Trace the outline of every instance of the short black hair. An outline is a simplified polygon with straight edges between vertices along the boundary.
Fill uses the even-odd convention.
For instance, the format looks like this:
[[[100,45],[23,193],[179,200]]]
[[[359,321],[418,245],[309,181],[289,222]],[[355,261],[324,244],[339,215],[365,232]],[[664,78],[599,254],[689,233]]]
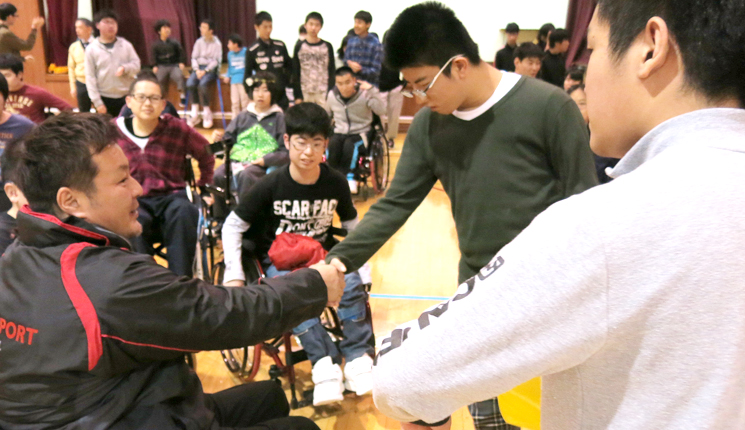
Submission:
[[[597,11],[599,20],[609,25],[609,47],[615,62],[619,61],[646,26],[649,19],[656,16],[665,20],[672,39],[680,51],[687,85],[705,95],[712,102],[736,96],[741,107],[745,107],[745,28],[745,4],[741,1],[713,0],[598,0]]]
[[[261,11],[255,15],[255,26],[259,26],[265,21],[273,22],[272,17],[268,12],[264,11]]]
[[[93,160],[93,156],[100,153],[110,146],[117,145],[118,129],[108,115],[89,113],[79,113],[64,112],[48,119],[21,138],[23,147],[19,154],[18,161],[14,175],[16,183],[27,199],[32,210],[50,214],[55,214],[57,192],[61,187],[69,187],[88,193],[95,192],[94,180],[99,171],[98,167]]]
[[[2,94],[4,102],[5,101],[7,101],[9,94],[9,89],[7,81],[5,77],[1,74],[0,75],[0,94]]]
[[[306,17],[305,22],[307,23],[310,19],[314,19],[319,21],[322,27],[324,23],[323,16],[319,13],[314,11],[314,12],[309,13]]]
[[[513,55],[513,59],[516,58],[522,61],[527,58],[535,58],[542,59],[545,54],[543,50],[538,46],[531,42],[524,42],[518,46],[515,50]]]
[[[585,86],[582,82],[581,84],[574,85],[567,90],[567,94],[570,95],[574,92],[578,90],[580,90],[584,91],[585,90]]]
[[[368,24],[372,24],[372,15],[368,12],[363,10],[359,10],[354,16],[354,20],[358,19],[363,21]]]
[[[240,35],[236,33],[233,33],[228,36],[228,41],[230,41],[236,44],[240,47],[242,47],[244,43],[243,39]]]
[[[305,28],[305,24],[301,24],[298,31],[299,33],[299,35],[307,34],[307,29]]]
[[[519,33],[520,29],[518,25],[515,23],[513,22],[506,25],[505,32],[508,33]]]
[[[384,46],[384,56],[387,67],[393,70],[400,70],[407,67],[430,66],[442,67],[452,56],[463,55],[473,64],[478,66],[481,62],[477,45],[470,36],[461,21],[457,19],[453,11],[442,4],[437,2],[426,2],[405,9],[396,19],[387,34]],[[450,76],[450,67],[443,71],[444,76]]]
[[[541,40],[546,41],[548,37],[549,33],[553,32],[555,30],[555,26],[554,25],[550,23],[546,23],[540,27],[538,35],[538,40],[541,41]]]
[[[583,65],[573,65],[567,72],[565,79],[567,76],[571,79],[579,82],[583,84],[587,68]]]
[[[154,25],[154,29],[156,33],[160,34],[160,31],[162,27],[171,27],[171,25],[169,21],[165,19],[159,19]]]
[[[0,20],[6,20],[8,17],[17,13],[17,9],[13,4],[9,3],[3,3],[1,4],[0,5]]]
[[[344,76],[348,74],[351,74],[352,76],[356,76],[354,72],[350,67],[346,66],[343,66],[336,69],[335,73],[335,77]]]
[[[134,79],[129,88],[129,95],[133,95],[135,86],[140,82],[146,81],[147,82],[152,82],[158,85],[161,89],[161,96],[165,96],[166,93],[164,88],[162,87],[155,74],[151,70],[145,69],[138,72]]]
[[[266,84],[271,96],[270,97],[270,103],[273,104],[277,103],[280,99],[285,89],[280,84],[275,74],[267,71],[259,71],[254,75],[246,79],[246,80],[250,93],[248,94],[251,99],[253,99],[253,90],[260,87],[262,84]]]
[[[93,23],[90,19],[82,17],[80,17],[76,19],[76,22],[80,21],[80,22],[84,23],[87,27],[92,28],[94,28],[94,24]]]
[[[200,21],[200,26],[203,22],[204,23],[208,24],[210,31],[211,29],[214,33],[215,28],[215,24],[213,19],[209,18],[205,18],[201,20]]]
[[[23,149],[23,136],[14,139],[7,143],[0,159],[0,168],[2,172],[2,183],[9,182],[16,183],[17,181],[16,169],[19,160],[19,156]]]
[[[291,107],[286,111],[285,116],[286,132],[290,137],[294,135],[304,135],[312,137],[320,135],[324,138],[328,138],[332,133],[333,129],[331,123],[331,119],[325,109],[314,103],[301,103]]]
[[[94,21],[97,25],[100,21],[107,18],[111,18],[112,19],[118,23],[119,22],[119,18],[117,14],[111,9],[102,9],[94,15]]]
[[[552,48],[558,43],[561,43],[566,40],[570,39],[569,33],[564,29],[559,28],[554,31],[552,31],[549,37],[549,47]]]
[[[0,70],[10,70],[16,75],[19,73],[24,71],[23,59],[19,56],[14,54],[7,53],[0,55]]]

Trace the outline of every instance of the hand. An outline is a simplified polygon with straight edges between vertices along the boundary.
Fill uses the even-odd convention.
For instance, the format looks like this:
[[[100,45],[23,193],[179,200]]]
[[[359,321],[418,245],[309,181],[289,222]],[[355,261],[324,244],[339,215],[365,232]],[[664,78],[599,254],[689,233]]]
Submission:
[[[263,167],[265,166],[265,162],[263,158],[264,157],[260,158],[251,162],[251,164],[256,165],[262,166]]]
[[[76,97],[77,93],[77,91],[74,87],[73,89],[71,89],[70,93],[72,97]]]
[[[158,70],[158,67],[156,66],[152,68],[153,73],[156,74],[157,74]]]
[[[423,426],[411,423],[401,423],[401,429],[404,430],[450,430],[452,422],[450,418],[446,423],[440,426],[433,427],[429,426]]]
[[[185,68],[186,67],[184,63],[180,63],[179,66],[179,68],[182,72]]]
[[[240,280],[232,280],[227,282],[226,283],[225,281],[224,286],[229,287],[241,287],[245,286],[245,282]]]
[[[196,76],[199,80],[200,79],[206,74],[206,71],[202,70],[197,70],[196,72]]]
[[[214,203],[214,198],[211,196],[202,196],[202,201],[208,206],[212,206]]]
[[[45,21],[46,20],[42,17],[35,17],[37,18],[33,18],[31,26],[32,26],[32,29],[39,29],[44,25]]]
[[[347,65],[356,73],[358,73],[361,69],[362,71],[362,67],[359,63],[350,60],[351,61],[347,61]]]
[[[336,269],[342,273],[346,273],[347,270],[344,264],[337,258],[333,258],[330,262],[330,265],[335,267]]]
[[[360,84],[360,89],[364,90],[368,90],[373,87],[372,86],[369,82],[362,80],[358,80],[358,81]]]
[[[217,130],[217,129],[213,131],[212,136],[212,143],[220,141],[224,136],[224,131],[222,130]]]
[[[34,57],[31,55],[28,55],[24,56],[24,58],[26,61],[30,61],[34,60]]]
[[[223,83],[228,84],[230,83],[230,77],[223,77],[221,78]]]
[[[303,103],[303,100],[301,99],[297,99],[297,97],[294,101],[294,105],[297,105]]]
[[[107,112],[106,106],[105,105],[101,105],[96,107],[96,111],[100,114],[106,114]]]
[[[328,290],[328,299],[327,306],[338,306],[344,290],[345,285],[344,274],[340,272],[334,267],[323,262],[319,262],[309,267],[320,273]]]
[[[121,77],[124,73],[124,68],[125,67],[121,66],[119,67],[118,67],[115,73],[116,78],[117,77]]]

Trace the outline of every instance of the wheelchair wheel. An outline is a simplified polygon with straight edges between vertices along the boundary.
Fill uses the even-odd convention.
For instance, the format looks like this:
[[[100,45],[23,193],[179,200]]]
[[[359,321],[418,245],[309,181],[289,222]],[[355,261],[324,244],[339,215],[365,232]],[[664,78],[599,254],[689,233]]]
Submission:
[[[390,157],[388,143],[386,139],[383,135],[379,135],[372,146],[370,157],[371,160],[370,165],[372,184],[376,194],[382,193],[388,187],[390,168]]]

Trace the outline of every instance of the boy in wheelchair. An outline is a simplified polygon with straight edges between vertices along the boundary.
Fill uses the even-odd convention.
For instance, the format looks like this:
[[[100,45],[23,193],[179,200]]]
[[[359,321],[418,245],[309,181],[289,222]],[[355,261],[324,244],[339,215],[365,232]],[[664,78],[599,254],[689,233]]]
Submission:
[[[322,162],[331,132],[330,119],[322,107],[311,103],[302,103],[287,110],[284,144],[289,151],[290,165],[278,169],[265,177],[249,190],[242,193],[237,208],[228,216],[222,231],[223,247],[226,267],[224,278],[226,286],[244,286],[245,274],[242,265],[242,238],[246,232],[255,243],[255,253],[266,269],[267,276],[273,277],[285,273],[277,269],[268,257],[269,248],[279,233],[294,233],[310,237],[322,243],[326,242],[335,212],[339,215],[343,228],[350,230],[357,224],[357,213],[344,177]],[[344,337],[338,349],[317,318],[306,321],[294,329],[313,366],[314,406],[341,401],[345,387],[363,396],[372,390],[371,370],[374,347],[372,328],[366,318],[367,296],[362,280],[356,271],[345,276],[346,286],[338,310]],[[342,356],[347,360],[343,374],[340,365]]]
[[[366,149],[372,127],[374,114],[381,116],[385,115],[385,105],[377,88],[366,82],[357,80],[351,68],[344,66],[336,70],[335,77],[336,86],[328,94],[325,108],[334,121],[334,133],[329,142],[328,157],[328,164],[346,176],[350,191],[355,195],[358,191],[357,181],[355,177],[355,169],[357,161]]]

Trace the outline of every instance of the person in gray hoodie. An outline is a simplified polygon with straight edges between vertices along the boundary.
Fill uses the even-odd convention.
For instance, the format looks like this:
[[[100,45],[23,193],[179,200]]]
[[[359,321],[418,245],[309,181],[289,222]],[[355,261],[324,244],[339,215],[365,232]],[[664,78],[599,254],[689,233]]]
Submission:
[[[210,83],[216,80],[220,65],[222,61],[222,46],[220,41],[214,34],[214,22],[210,19],[203,19],[200,23],[200,29],[201,37],[195,42],[192,53],[191,62],[193,71],[187,81],[187,89],[192,105],[192,112],[188,119],[189,125],[194,126],[200,122],[199,105],[203,108],[202,119],[204,128],[211,128],[213,124],[213,117],[210,107],[209,87]]]
[[[325,108],[334,121],[334,133],[329,141],[327,161],[330,166],[347,176],[350,190],[353,194],[357,193],[358,189],[354,171],[357,159],[364,152],[367,145],[368,135],[372,127],[373,114],[381,116],[385,115],[385,105],[377,88],[364,81],[358,81],[351,68],[344,66],[335,71],[335,87],[328,93]]]
[[[281,99],[283,88],[273,73],[262,71],[247,79],[252,100],[246,109],[230,122],[224,133],[217,129],[212,134],[213,143],[227,138],[235,143],[231,153],[231,168],[236,181],[231,184],[236,195],[245,193],[260,179],[266,175],[268,170],[289,163],[289,154],[284,144],[285,124],[284,113],[277,103]],[[226,183],[225,163],[216,169],[214,179],[216,185],[224,189]],[[214,205],[218,216],[227,214],[225,206],[219,198]]]
[[[86,47],[85,56],[86,86],[90,98],[97,112],[103,114],[107,113],[115,117],[126,103],[126,99],[130,86],[141,67],[141,62],[131,43],[118,35],[118,17],[116,13],[108,9],[99,11],[94,18],[95,24],[101,35]]]

